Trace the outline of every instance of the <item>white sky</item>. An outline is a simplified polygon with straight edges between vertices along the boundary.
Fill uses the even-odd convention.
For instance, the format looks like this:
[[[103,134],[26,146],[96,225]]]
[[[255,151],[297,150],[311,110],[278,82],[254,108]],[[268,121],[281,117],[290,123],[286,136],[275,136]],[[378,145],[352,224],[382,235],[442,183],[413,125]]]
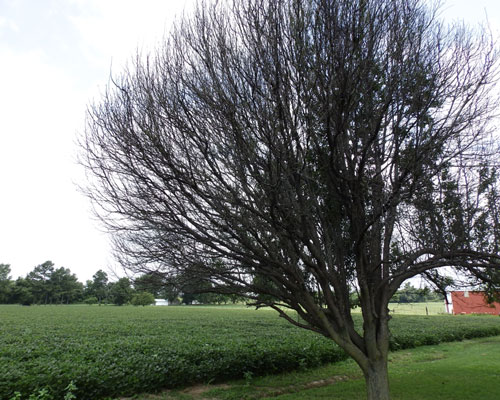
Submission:
[[[99,269],[117,269],[111,256],[107,236],[99,230],[99,224],[92,217],[88,200],[76,190],[76,185],[84,179],[82,168],[76,164],[76,137],[83,132],[86,105],[104,88],[112,71],[118,73],[126,60],[132,56],[137,48],[152,48],[162,37],[175,15],[180,14],[190,0],[0,0],[0,263],[11,263],[12,277],[23,276],[37,265],[49,260],[74,272],[83,283]],[[500,38],[500,0],[448,0],[443,10],[443,15],[473,23],[484,20],[486,14],[496,37]]]

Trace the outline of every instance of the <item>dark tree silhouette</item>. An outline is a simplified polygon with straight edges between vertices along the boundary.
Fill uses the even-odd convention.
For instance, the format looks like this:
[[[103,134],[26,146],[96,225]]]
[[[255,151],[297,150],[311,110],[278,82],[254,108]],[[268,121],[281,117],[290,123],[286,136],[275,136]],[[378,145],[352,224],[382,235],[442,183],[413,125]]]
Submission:
[[[90,107],[81,158],[91,178],[87,192],[115,240],[117,256],[131,271],[195,277],[210,284],[210,291],[245,295],[258,306],[270,306],[290,322],[333,339],[357,362],[365,374],[369,399],[389,399],[387,372],[389,300],[406,279],[425,272],[438,283],[439,267],[455,268],[493,284],[498,265],[498,208],[494,201],[498,186],[492,174],[489,144],[491,120],[498,103],[492,92],[498,72],[498,52],[486,30],[472,31],[461,25],[445,26],[424,0],[235,0],[229,4],[201,5],[190,19],[181,20],[160,49],[151,56],[138,55],[133,66],[113,81],[101,100]],[[363,327],[357,332],[350,312],[354,296],[362,307]],[[294,318],[285,310],[295,310],[301,318]]]

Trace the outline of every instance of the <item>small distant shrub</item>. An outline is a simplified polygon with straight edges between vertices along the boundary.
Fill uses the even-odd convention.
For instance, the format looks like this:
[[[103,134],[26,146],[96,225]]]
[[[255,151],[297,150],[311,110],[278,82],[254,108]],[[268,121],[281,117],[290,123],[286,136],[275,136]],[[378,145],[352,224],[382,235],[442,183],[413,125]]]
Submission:
[[[84,299],[84,303],[90,305],[99,303],[98,302],[98,301],[97,297],[91,296],[92,297],[88,297]]]
[[[132,297],[131,304],[137,306],[143,306],[150,305],[155,303],[154,295],[148,292],[140,292],[138,293],[137,293]]]

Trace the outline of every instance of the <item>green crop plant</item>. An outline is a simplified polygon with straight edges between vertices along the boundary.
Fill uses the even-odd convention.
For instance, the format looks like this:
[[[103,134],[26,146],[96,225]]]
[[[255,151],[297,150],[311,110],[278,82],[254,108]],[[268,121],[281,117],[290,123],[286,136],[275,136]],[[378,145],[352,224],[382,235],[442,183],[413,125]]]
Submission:
[[[345,353],[327,339],[288,324],[269,310],[255,310],[243,307],[190,307],[186,306],[166,307],[99,307],[83,306],[0,306],[0,398],[11,400],[42,399],[42,395],[60,399],[97,399],[112,396],[122,396],[197,383],[215,382],[235,378],[247,378],[293,370],[302,370],[346,359]],[[391,349],[395,350],[462,339],[500,334],[500,318],[492,316],[453,316],[445,315],[421,316],[395,315],[391,322]]]

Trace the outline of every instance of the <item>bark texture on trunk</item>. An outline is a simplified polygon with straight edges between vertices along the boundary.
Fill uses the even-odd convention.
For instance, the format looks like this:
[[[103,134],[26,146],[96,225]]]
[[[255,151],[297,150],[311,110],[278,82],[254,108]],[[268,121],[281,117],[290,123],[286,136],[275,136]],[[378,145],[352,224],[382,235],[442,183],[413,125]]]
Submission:
[[[387,359],[381,359],[371,364],[367,370],[363,371],[365,377],[367,392],[367,400],[390,400],[388,374]]]

